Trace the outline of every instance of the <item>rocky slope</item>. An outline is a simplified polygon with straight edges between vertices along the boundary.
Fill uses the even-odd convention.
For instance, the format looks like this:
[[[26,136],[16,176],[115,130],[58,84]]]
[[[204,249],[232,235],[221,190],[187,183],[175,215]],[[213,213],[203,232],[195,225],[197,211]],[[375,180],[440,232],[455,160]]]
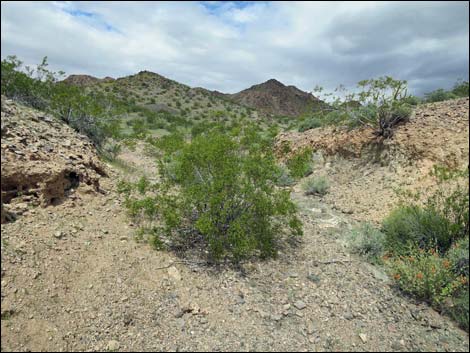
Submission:
[[[151,108],[157,106],[162,110],[168,111],[191,118],[200,118],[209,117],[213,112],[224,111],[228,116],[239,117],[245,116],[255,118],[269,116],[286,116],[295,117],[324,103],[316,97],[293,86],[287,86],[276,80],[272,79],[234,94],[226,94],[216,91],[212,91],[199,87],[193,88],[149,71],[142,71],[136,74],[116,79],[108,78],[100,79],[86,75],[71,75],[64,82],[84,87],[112,92],[122,99],[128,101],[134,101],[139,105]]]
[[[2,223],[30,210],[30,205],[42,205],[57,204],[76,191],[83,192],[95,192],[99,190],[101,177],[106,175],[105,167],[100,161],[92,144],[85,136],[78,135],[75,131],[63,123],[38,111],[22,106],[2,97],[1,120],[1,145],[2,175],[1,188],[2,210]]]
[[[396,292],[383,272],[349,255],[342,242],[343,234],[353,225],[346,214],[334,210],[318,198],[306,196],[296,187],[292,196],[299,207],[306,234],[301,243],[286,248],[277,260],[244,262],[242,271],[229,268],[209,268],[197,261],[186,261],[169,252],[156,251],[146,244],[134,241],[135,227],[127,216],[120,197],[116,192],[116,180],[135,176],[110,168],[110,177],[102,180],[106,195],[81,194],[54,207],[37,209],[34,214],[2,226],[2,319],[1,323],[2,351],[285,351],[468,351],[468,335],[424,304],[415,303]],[[130,151],[122,151],[137,176],[154,171],[154,163],[137,148],[131,159]]]
[[[120,99],[127,102],[131,102],[155,111],[164,111],[187,118],[197,120],[210,119],[215,112],[223,111],[228,118],[250,117],[255,119],[259,117],[257,113],[229,99],[226,95],[214,93],[208,90],[201,88],[193,88],[155,73],[148,71],[142,71],[137,74],[119,78],[115,80],[98,79],[90,76],[82,75],[72,75],[64,81],[69,82],[91,90],[97,90],[112,93]]]
[[[380,222],[400,200],[397,194],[397,190],[415,191],[431,186],[436,180],[429,175],[435,165],[461,169],[467,168],[469,157],[469,98],[446,101],[418,106],[407,124],[398,126],[392,138],[384,141],[378,140],[370,128],[351,130],[331,127],[314,129],[302,133],[292,132],[280,134],[276,145],[278,155],[281,159],[286,157],[283,152],[288,144],[292,154],[307,147],[312,147],[317,151],[315,158],[314,175],[325,175],[331,183],[330,192],[324,200],[358,220]]]
[[[65,190],[61,202],[53,202],[46,207],[31,208],[15,221],[2,225],[1,240],[1,351],[424,351],[469,351],[468,334],[424,304],[414,302],[396,290],[387,276],[378,269],[349,254],[343,238],[356,223],[351,214],[319,197],[305,196],[298,185],[293,188],[292,198],[299,207],[305,235],[299,242],[285,247],[277,260],[244,262],[241,269],[208,267],[202,261],[183,259],[170,252],[156,250],[138,240],[135,227],[123,206],[123,197],[116,192],[118,180],[155,175],[155,161],[144,153],[146,147],[140,141],[134,150],[124,148],[119,157],[127,163],[127,169],[105,166],[109,178],[94,173],[88,162],[96,158],[87,141],[62,124],[36,111],[5,101],[2,117],[2,189],[4,162],[12,167],[17,166],[21,177],[40,167],[49,169],[43,180],[59,171],[74,167],[80,181],[77,191]],[[341,178],[354,178],[354,185],[361,185],[360,175],[369,173],[375,167],[374,178],[385,172],[375,164],[358,164],[359,158],[331,157],[326,153],[316,155],[317,172],[337,173],[337,187],[341,186]],[[79,192],[93,175],[103,193]],[[71,153],[80,159],[68,162]],[[344,184],[342,193],[353,186]],[[4,130],[9,141],[4,143]]]
[[[294,86],[286,86],[273,78],[263,83],[254,86],[235,94],[229,95],[230,99],[242,104],[272,115],[281,115],[285,116],[296,117],[305,112],[314,108],[323,102],[309,93],[300,90]]]
[[[108,77],[101,79],[88,75],[70,75],[65,79],[64,78],[63,82],[69,84],[79,86],[87,86],[99,83],[105,83],[114,81],[114,78]]]

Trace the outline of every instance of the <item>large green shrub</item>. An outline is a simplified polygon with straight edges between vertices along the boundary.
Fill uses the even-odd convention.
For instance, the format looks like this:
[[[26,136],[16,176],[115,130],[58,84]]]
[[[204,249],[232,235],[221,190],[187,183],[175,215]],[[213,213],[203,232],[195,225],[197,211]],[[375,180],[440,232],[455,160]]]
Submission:
[[[296,217],[296,207],[290,200],[288,191],[278,190],[274,184],[279,172],[273,156],[259,149],[246,148],[242,137],[235,138],[216,131],[212,131],[203,135],[196,136],[191,142],[186,142],[180,150],[172,152],[171,163],[160,163],[163,179],[160,183],[159,191],[153,196],[129,197],[128,207],[137,215],[139,208],[149,209],[149,204],[154,204],[156,211],[149,214],[161,228],[160,235],[170,240],[173,245],[184,248],[197,246],[206,251],[210,260],[216,262],[227,258],[235,262],[255,254],[261,257],[275,256],[280,245],[283,234],[298,235],[302,233],[300,220]],[[168,164],[172,165],[172,170],[168,171]],[[251,141],[252,137],[242,136]]]
[[[451,90],[447,90],[440,88],[435,90],[431,92],[425,93],[425,102],[436,102],[463,97],[469,97],[469,81],[458,80],[454,85],[454,86]]]

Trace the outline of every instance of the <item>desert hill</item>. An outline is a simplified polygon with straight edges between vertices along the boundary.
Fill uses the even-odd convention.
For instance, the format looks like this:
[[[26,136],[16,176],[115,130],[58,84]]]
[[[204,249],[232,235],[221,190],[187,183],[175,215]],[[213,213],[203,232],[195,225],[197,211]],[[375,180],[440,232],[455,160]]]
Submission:
[[[235,94],[229,95],[231,99],[239,103],[253,108],[272,115],[281,115],[293,117],[297,117],[301,114],[313,109],[323,102],[311,94],[303,91],[294,86],[287,86],[273,78],[263,83],[258,84]]]

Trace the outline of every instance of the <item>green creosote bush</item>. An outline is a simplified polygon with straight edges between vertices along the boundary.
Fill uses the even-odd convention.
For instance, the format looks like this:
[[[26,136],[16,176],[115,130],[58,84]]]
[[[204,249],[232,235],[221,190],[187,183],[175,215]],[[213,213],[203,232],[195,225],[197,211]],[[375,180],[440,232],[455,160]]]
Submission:
[[[187,142],[178,150],[168,149],[174,152],[166,159],[171,161],[172,167],[171,173],[167,169],[170,163],[162,161],[160,165],[163,177],[158,193],[153,196],[142,195],[138,198],[129,197],[128,207],[133,215],[145,214],[153,219],[160,228],[160,234],[170,240],[173,245],[182,249],[195,247],[205,250],[210,261],[217,262],[225,259],[236,262],[251,256],[270,257],[276,255],[284,235],[293,236],[302,234],[301,221],[297,218],[295,205],[290,201],[289,192],[276,189],[274,184],[278,171],[274,158],[262,148],[249,148],[255,140],[259,140],[259,135],[254,137],[248,128],[243,135],[234,138],[215,130],[194,138],[191,142]]]
[[[317,177],[311,178],[307,180],[303,183],[302,187],[306,195],[325,195],[328,191],[329,187],[329,183],[325,176],[319,176]]]

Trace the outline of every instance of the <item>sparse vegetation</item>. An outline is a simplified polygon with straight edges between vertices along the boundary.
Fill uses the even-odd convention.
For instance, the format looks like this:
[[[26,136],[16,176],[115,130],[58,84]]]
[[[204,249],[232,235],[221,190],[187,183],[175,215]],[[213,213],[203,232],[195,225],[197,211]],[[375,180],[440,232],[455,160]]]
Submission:
[[[452,90],[446,90],[441,88],[431,92],[425,94],[425,101],[430,103],[435,102],[443,101],[463,97],[469,97],[469,81],[458,80],[454,86]]]
[[[347,244],[352,253],[355,253],[365,257],[370,261],[374,263],[380,262],[385,250],[385,235],[369,223],[365,223],[352,229],[348,235],[347,240]]]
[[[468,299],[463,296],[468,295],[469,263],[468,249],[469,245],[469,219],[468,170],[454,171],[441,167],[435,167],[433,174],[439,182],[439,188],[432,195],[423,206],[412,203],[397,208],[384,222],[382,229],[386,236],[386,249],[390,257],[386,263],[392,275],[402,290],[430,303],[435,307],[453,317],[463,328],[468,330]],[[459,178],[465,178],[463,185],[459,182]],[[446,299],[450,299],[452,305],[449,305]]]
[[[302,187],[306,195],[324,195],[328,192],[329,186],[328,180],[323,176],[317,176],[319,177],[314,177],[306,180],[303,184]]]
[[[50,113],[63,120],[80,133],[86,134],[97,147],[101,148],[107,137],[119,138],[119,115],[123,113],[122,105],[117,102],[113,96],[102,93],[86,93],[78,88],[58,81],[64,72],[55,72],[48,70],[47,56],[36,68],[25,67],[25,72],[21,71],[23,64],[16,56],[10,56],[1,61],[1,94],[30,106]]]

